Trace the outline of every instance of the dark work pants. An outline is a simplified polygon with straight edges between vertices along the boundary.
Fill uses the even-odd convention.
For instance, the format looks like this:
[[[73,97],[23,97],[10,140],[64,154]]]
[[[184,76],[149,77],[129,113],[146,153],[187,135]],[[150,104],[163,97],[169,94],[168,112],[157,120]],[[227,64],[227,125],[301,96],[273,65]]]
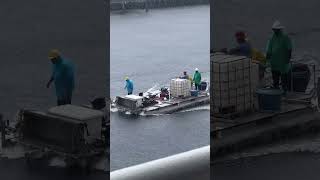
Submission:
[[[280,79],[281,77],[281,85],[284,92],[286,92],[288,89],[288,75],[286,74],[282,74],[281,72],[277,71],[272,71],[273,85],[273,87],[279,89]]]
[[[201,84],[195,84],[195,88],[196,90],[200,90],[201,88]]]
[[[62,105],[71,104],[72,98],[72,93],[73,92],[69,93],[64,97],[60,99],[57,100],[57,104],[58,106]]]

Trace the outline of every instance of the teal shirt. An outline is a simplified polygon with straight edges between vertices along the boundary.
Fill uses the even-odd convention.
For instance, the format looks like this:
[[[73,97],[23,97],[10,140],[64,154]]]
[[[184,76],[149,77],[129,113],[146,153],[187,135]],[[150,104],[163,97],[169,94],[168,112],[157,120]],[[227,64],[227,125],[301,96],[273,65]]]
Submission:
[[[266,60],[269,61],[271,66],[271,69],[274,71],[278,71],[282,73],[287,73],[289,69],[289,63],[290,59],[289,54],[289,50],[292,50],[292,43],[289,37],[281,32],[277,37],[275,34],[274,34],[269,41],[267,47],[267,54],[269,54],[271,58]]]

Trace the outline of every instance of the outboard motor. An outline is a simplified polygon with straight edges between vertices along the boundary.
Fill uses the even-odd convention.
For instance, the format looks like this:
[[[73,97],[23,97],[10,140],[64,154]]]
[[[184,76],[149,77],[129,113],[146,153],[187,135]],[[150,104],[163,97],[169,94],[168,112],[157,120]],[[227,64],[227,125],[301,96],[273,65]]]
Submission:
[[[163,87],[162,89],[161,87],[161,91],[160,98],[165,98],[169,99],[169,93],[168,88]]]

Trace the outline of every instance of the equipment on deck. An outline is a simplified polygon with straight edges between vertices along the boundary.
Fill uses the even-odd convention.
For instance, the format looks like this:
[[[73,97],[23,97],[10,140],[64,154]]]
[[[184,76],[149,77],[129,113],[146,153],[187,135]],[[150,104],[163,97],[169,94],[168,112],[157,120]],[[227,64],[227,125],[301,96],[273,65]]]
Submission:
[[[190,94],[191,86],[191,82],[189,80],[185,79],[182,79],[178,78],[176,79],[172,79],[170,83],[170,92],[172,97],[188,97],[192,94]]]
[[[200,89],[201,91],[205,91],[207,87],[207,82],[202,81],[200,85]]]
[[[255,104],[254,96],[256,88],[258,84],[259,78],[259,66],[252,62],[250,58],[244,56],[240,56],[228,55],[220,53],[217,53],[212,56],[211,64],[212,74],[212,94],[214,102],[213,103],[213,112],[217,114],[237,114],[246,112],[254,110],[254,102]]]
[[[70,105],[52,107],[48,112],[32,111],[22,111],[21,117],[20,140],[22,143],[33,144],[39,146],[47,146],[54,150],[66,153],[84,154],[89,152],[89,146],[94,146],[95,144],[99,144],[104,140],[101,132],[104,116],[103,112],[78,106]]]
[[[281,109],[281,99],[283,92],[283,91],[279,89],[263,88],[262,89],[258,89],[256,92],[258,96],[258,98],[259,110],[263,112],[269,112],[280,111]]]
[[[117,104],[130,109],[134,109],[141,108],[143,105],[143,98],[142,96],[132,95],[127,95],[123,97],[117,96],[116,100],[117,102]]]

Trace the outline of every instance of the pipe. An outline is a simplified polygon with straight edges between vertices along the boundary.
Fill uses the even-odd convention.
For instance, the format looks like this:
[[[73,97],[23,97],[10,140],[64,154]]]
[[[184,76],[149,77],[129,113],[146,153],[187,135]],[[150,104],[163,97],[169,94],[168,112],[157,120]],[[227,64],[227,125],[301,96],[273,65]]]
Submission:
[[[210,180],[210,146],[206,146],[201,148],[182,153],[164,158],[133,166],[126,168],[110,172],[110,179],[113,180],[196,180]]]

